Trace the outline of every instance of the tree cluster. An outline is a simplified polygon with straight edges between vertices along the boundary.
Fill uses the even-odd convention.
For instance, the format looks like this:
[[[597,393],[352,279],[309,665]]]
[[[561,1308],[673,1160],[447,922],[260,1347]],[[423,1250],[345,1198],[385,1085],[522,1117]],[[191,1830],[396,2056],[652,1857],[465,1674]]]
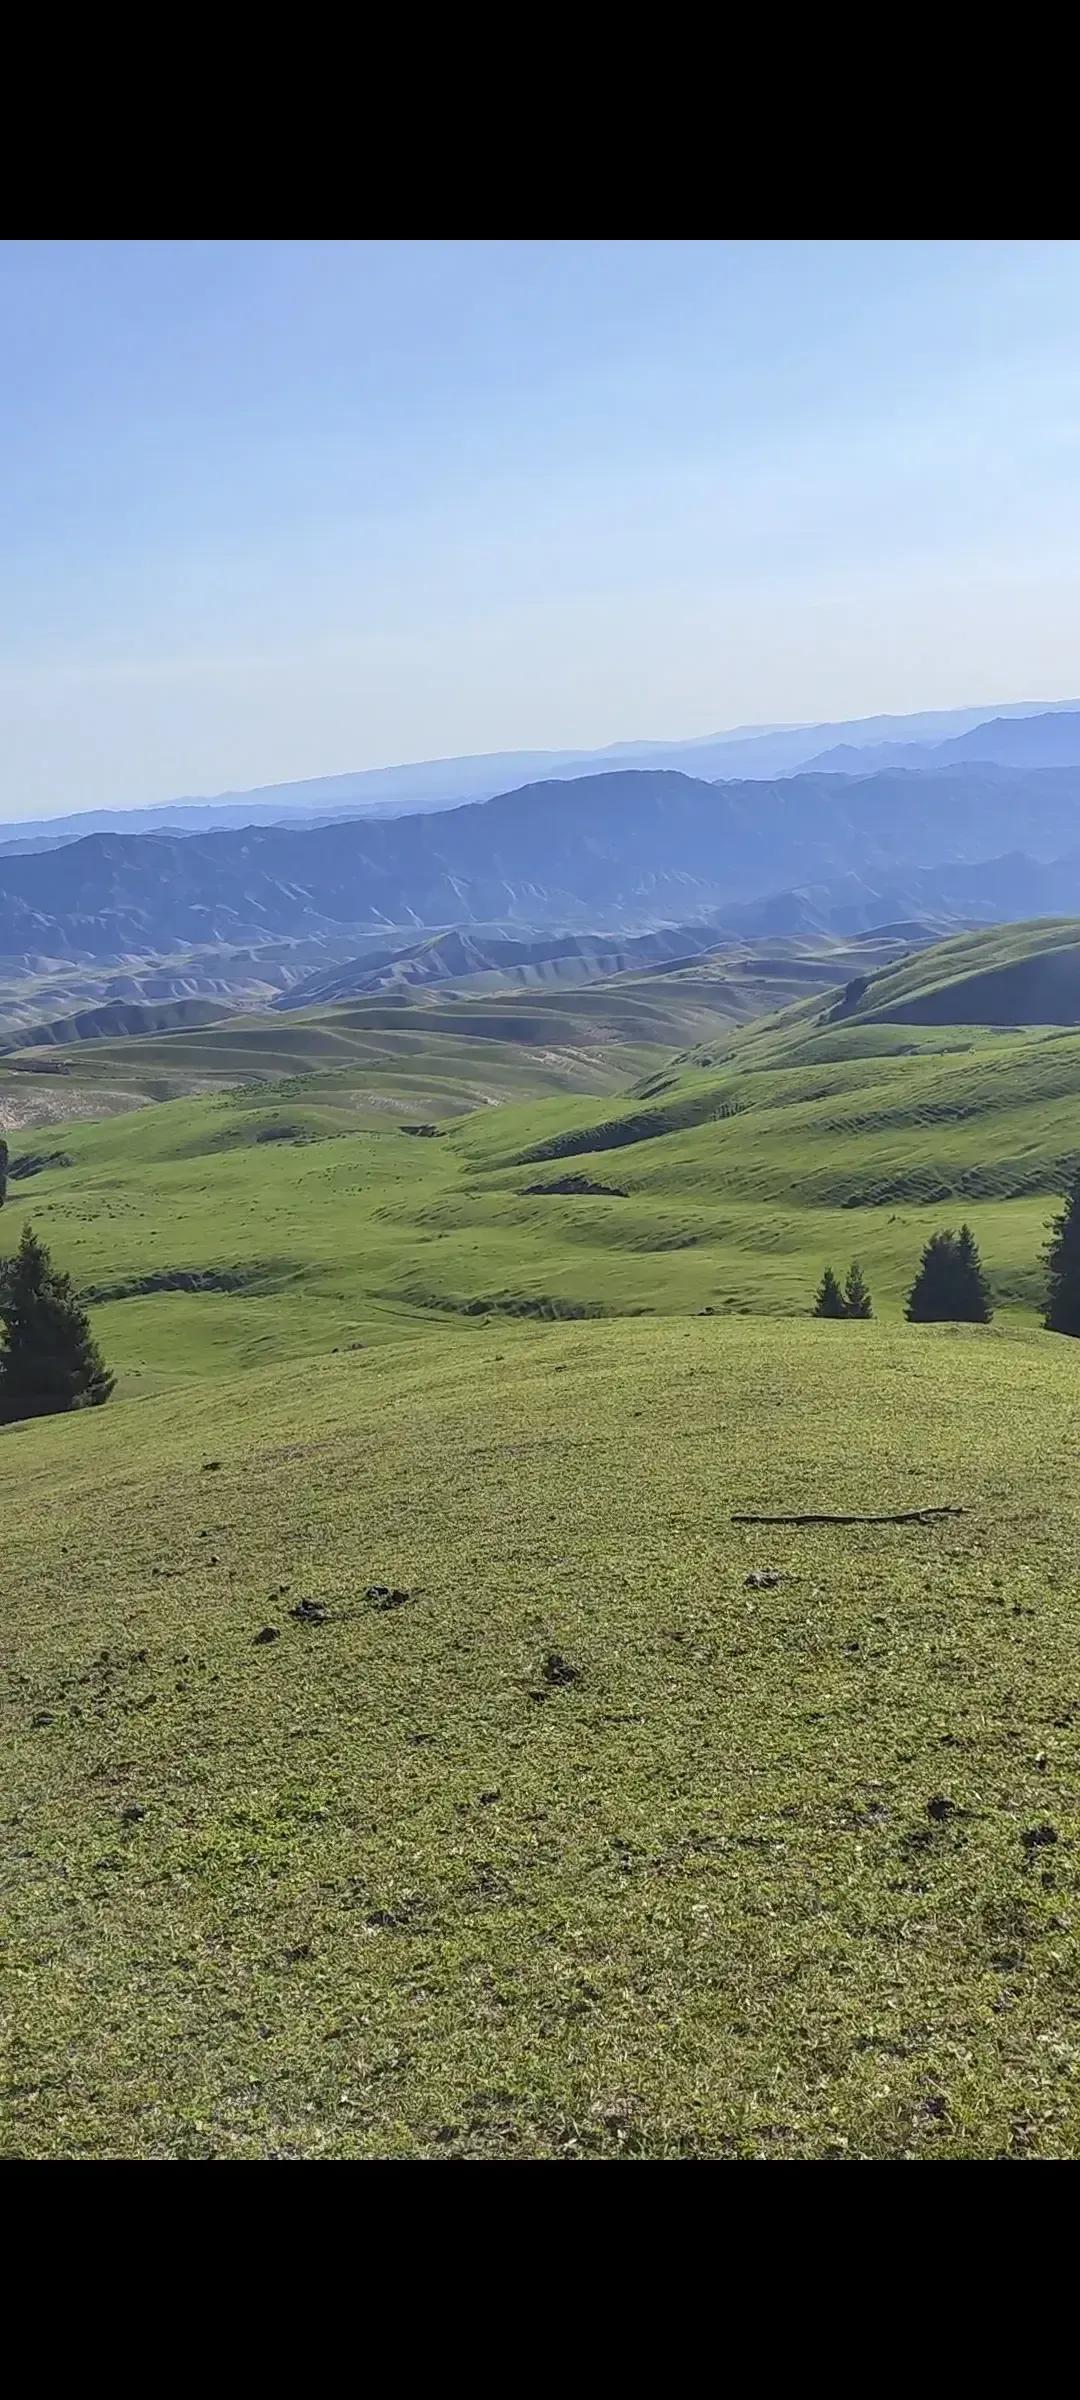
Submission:
[[[958,1234],[949,1229],[933,1235],[926,1244],[904,1311],[910,1322],[990,1322],[993,1312],[989,1288],[971,1229],[964,1224]],[[873,1316],[872,1299],[858,1261],[852,1261],[842,1287],[832,1267],[825,1269],[814,1299],[813,1316],[832,1319],[868,1319]]]
[[[990,1288],[971,1227],[964,1223],[958,1232],[947,1228],[932,1235],[925,1245],[905,1306],[905,1317],[912,1323],[955,1322],[989,1324],[994,1314]],[[1075,1172],[1059,1213],[1050,1221],[1043,1261],[1047,1275],[1043,1322],[1047,1330],[1080,1338],[1080,1167]],[[842,1287],[832,1268],[826,1268],[814,1298],[813,1315],[822,1318],[868,1318],[873,1314],[870,1296],[857,1261],[853,1261]]]
[[[832,1268],[826,1267],[815,1297],[813,1313],[818,1318],[869,1320],[873,1316],[872,1300],[858,1261],[852,1260],[842,1287]]]

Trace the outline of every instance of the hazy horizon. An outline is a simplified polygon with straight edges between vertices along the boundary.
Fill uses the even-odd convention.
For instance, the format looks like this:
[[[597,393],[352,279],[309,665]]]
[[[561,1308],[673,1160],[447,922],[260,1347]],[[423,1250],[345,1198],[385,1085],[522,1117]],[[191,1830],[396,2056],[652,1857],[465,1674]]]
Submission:
[[[13,367],[0,394],[7,491],[3,540],[0,817],[5,822],[202,798],[446,757],[696,739],[737,727],[815,724],[1002,703],[1003,692],[1067,692],[1075,680],[1080,622],[1080,243],[96,243],[2,244],[0,286]]]
[[[478,765],[489,759],[528,757],[557,759],[576,754],[570,749],[516,745],[504,751],[451,754],[438,758],[375,761],[362,767],[341,767],[313,776],[276,779],[264,785],[224,787],[216,791],[172,793],[167,799],[106,804],[87,800],[62,809],[44,809],[0,820],[0,826],[20,824],[30,827],[81,815],[92,816],[110,811],[139,815],[149,810],[213,808],[248,799],[265,803],[279,788],[285,795],[302,785],[335,784],[362,775],[422,773],[428,769],[447,764]],[[662,766],[670,743],[692,751],[695,746],[763,738],[769,734],[820,730],[826,739],[839,726],[854,732],[861,724],[896,726],[899,739],[906,722],[936,716],[944,718],[943,738],[951,729],[954,716],[993,716],[998,711],[1014,715],[1060,712],[1075,705],[1080,711],[1080,698],[1060,696],[1033,700],[1003,700],[982,704],[962,701],[942,709],[876,713],[872,718],[777,720],[767,725],[753,724],[719,727],[676,737],[622,737],[579,754],[600,760],[622,750],[657,749],[656,766]],[[676,771],[693,772],[692,767],[681,759]],[[409,813],[409,802],[402,803],[400,813]],[[328,807],[334,794],[327,792]]]

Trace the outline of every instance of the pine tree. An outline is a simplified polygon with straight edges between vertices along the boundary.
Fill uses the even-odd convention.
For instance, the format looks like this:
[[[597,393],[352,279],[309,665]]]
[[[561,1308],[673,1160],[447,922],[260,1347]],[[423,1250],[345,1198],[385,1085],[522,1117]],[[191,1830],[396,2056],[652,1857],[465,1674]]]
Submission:
[[[9,1421],[106,1402],[115,1384],[92,1337],[88,1318],[73,1292],[70,1277],[53,1267],[48,1249],[27,1225],[0,1288],[0,1420]]]
[[[844,1287],[844,1308],[846,1316],[851,1319],[867,1320],[873,1317],[872,1299],[858,1261],[853,1259],[848,1270]]]
[[[1080,1337],[1080,1171],[1075,1173],[1061,1212],[1050,1221],[1050,1238],[1043,1255],[1047,1270],[1047,1296],[1044,1323],[1047,1330]]]
[[[844,1296],[838,1281],[831,1267],[826,1267],[815,1297],[813,1312],[814,1317],[832,1319],[843,1318],[846,1314]]]
[[[971,1229],[965,1224],[958,1235],[949,1229],[933,1235],[923,1250],[919,1270],[909,1296],[905,1313],[910,1322],[959,1322],[990,1323],[993,1312],[989,1288]]]
[[[970,1227],[966,1223],[961,1225],[958,1240],[958,1296],[964,1304],[960,1313],[963,1321],[989,1324],[994,1314],[989,1283],[982,1266],[979,1250]]]

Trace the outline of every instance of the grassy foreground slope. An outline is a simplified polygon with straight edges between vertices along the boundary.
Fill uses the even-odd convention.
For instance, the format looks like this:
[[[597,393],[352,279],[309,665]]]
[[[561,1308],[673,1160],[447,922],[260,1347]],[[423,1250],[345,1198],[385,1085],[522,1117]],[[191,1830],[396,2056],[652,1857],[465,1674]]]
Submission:
[[[9,2020],[3,2145],[21,2156],[1061,2156],[1080,2147],[1080,2043],[1077,2036],[1080,1632],[1076,1358],[1045,1335],[672,1321],[461,1332],[0,1435],[5,1581]],[[910,1509],[942,1502],[966,1512],[932,1525],[737,1528],[739,1510]],[[365,1597],[373,1584],[409,1594],[390,1608]]]

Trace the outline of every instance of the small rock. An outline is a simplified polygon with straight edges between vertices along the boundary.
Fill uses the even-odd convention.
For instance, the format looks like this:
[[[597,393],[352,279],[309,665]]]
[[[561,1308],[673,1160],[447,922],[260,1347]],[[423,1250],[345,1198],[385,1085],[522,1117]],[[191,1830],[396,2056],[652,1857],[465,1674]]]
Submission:
[[[483,1791],[478,1795],[479,1804],[484,1805],[492,1804],[500,1799],[501,1795],[500,1789],[496,1788]]]
[[[264,1627],[252,1637],[253,1645],[257,1646],[270,1644],[280,1638],[280,1628],[268,1625]]]
[[[321,1624],[327,1621],[328,1613],[325,1607],[309,1599],[303,1599],[288,1612],[292,1618],[301,1622],[313,1624]]]
[[[568,1661],[558,1651],[550,1651],[546,1657],[543,1668],[544,1678],[549,1685],[558,1686],[570,1685],[580,1679],[581,1670]]]
[[[31,1720],[32,1728],[42,1728],[56,1722],[54,1713],[47,1710],[41,1710]]]
[[[1037,1826],[1029,1828],[1022,1832],[1020,1838],[1023,1846],[1030,1856],[1037,1848],[1056,1844],[1059,1837],[1056,1829],[1047,1822]]]
[[[404,1605],[410,1600],[411,1594],[408,1590],[376,1585],[368,1586],[365,1595],[366,1599],[380,1610],[395,1609]]]
[[[214,1459],[204,1462],[202,1472],[214,1472],[220,1470],[222,1463],[219,1459]]]
[[[779,1573],[774,1571],[753,1571],[745,1577],[745,1589],[774,1589],[784,1580]]]
[[[957,1805],[948,1798],[939,1795],[932,1798],[927,1804],[927,1814],[934,1824],[943,1824],[961,1813]]]
[[[121,1813],[121,1822],[128,1824],[133,1824],[144,1820],[147,1814],[146,1808],[138,1804],[132,1803],[125,1807]]]

